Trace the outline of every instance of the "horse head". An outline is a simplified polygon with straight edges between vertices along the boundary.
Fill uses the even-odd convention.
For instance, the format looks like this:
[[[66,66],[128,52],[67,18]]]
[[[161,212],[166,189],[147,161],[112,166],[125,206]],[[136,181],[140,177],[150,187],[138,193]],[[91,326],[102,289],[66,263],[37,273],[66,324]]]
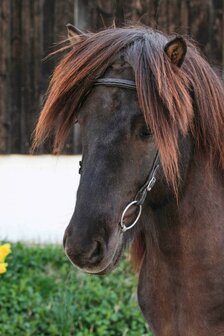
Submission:
[[[83,151],[80,185],[77,194],[77,200],[75,210],[64,237],[64,244],[66,253],[73,263],[88,273],[102,274],[112,270],[118,261],[124,247],[141,229],[140,222],[135,229],[124,234],[121,229],[121,214],[129,202],[136,199],[137,193],[145,183],[152,167],[157,150],[152,128],[139,107],[137,91],[125,84],[136,82],[134,70],[137,48],[130,47],[114,56],[100,78],[94,82],[88,93],[80,104],[77,116],[77,121],[81,127]],[[177,37],[169,41],[159,34],[153,38],[159,37],[163,43],[163,53],[167,60],[179,68],[183,62],[186,52],[186,43],[182,38]],[[160,168],[158,182],[143,207],[142,217],[144,217],[147,204],[159,208],[169,199],[173,197],[173,193],[167,184],[162,168]],[[139,205],[135,204],[124,214],[124,220],[128,228],[139,213]],[[69,35],[71,42],[81,35],[69,26]],[[187,156],[186,149],[183,156]],[[186,138],[184,143],[189,142]]]

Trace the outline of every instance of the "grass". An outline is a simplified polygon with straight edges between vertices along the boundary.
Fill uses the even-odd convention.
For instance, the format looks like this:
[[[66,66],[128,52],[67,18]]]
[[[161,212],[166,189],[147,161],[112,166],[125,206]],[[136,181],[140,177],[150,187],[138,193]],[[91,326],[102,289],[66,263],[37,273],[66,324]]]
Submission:
[[[0,276],[0,335],[5,336],[49,336],[125,336],[153,336],[148,330],[138,307],[136,295],[137,280],[125,256],[115,272],[109,275],[101,277],[86,275],[75,269],[65,257],[61,247],[57,246],[27,246],[20,243],[12,244],[12,254],[7,258],[8,272]]]

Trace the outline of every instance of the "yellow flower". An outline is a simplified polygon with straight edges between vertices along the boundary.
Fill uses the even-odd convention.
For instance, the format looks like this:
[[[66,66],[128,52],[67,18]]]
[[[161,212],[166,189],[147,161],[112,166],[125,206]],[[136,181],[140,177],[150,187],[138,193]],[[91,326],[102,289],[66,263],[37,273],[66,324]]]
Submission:
[[[0,274],[2,274],[6,272],[7,270],[7,263],[0,263]]]
[[[11,252],[11,247],[9,243],[5,243],[7,244],[0,245],[0,263],[3,263],[5,259]]]

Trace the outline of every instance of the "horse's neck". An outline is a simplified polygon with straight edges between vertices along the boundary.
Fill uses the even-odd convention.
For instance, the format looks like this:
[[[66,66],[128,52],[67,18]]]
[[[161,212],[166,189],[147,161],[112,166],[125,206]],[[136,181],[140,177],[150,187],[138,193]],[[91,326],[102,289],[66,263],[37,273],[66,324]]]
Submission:
[[[186,335],[191,336],[204,336],[220,334],[224,335],[224,190],[221,176],[214,170],[213,180],[206,178],[205,165],[202,161],[197,161],[191,168],[183,197],[179,202],[179,205],[169,204],[161,211],[154,212],[154,224],[157,230],[157,244],[153,244],[151,239],[146,239],[146,252],[140,275],[139,290],[139,299],[143,312],[155,331],[155,335],[164,336]]]
[[[169,204],[160,211],[159,209],[154,215],[154,219],[158,234],[159,246],[161,252],[165,249],[170,247],[165,245],[171,240],[170,251],[181,248],[182,249],[189,248],[191,245],[194,250],[196,241],[201,245],[206,244],[211,247],[211,241],[224,238],[224,179],[220,172],[214,168],[213,172],[211,173],[203,160],[198,159],[193,162],[186,181],[183,194],[179,201],[178,205],[174,202]],[[173,238],[176,242],[176,244],[172,243]],[[223,235],[219,236],[223,231]],[[209,243],[206,239],[208,237]]]

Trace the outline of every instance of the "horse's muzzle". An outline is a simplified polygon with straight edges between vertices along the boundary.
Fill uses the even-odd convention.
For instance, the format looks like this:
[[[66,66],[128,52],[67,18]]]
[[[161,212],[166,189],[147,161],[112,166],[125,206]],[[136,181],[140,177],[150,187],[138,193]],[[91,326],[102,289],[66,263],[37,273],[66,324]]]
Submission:
[[[80,241],[72,239],[73,238],[69,236],[66,230],[65,232],[63,242],[65,252],[68,257],[72,262],[74,264],[80,268],[92,268],[100,264],[104,257],[105,253],[105,243],[100,241],[94,240],[87,243],[89,244],[82,245],[84,244]]]

